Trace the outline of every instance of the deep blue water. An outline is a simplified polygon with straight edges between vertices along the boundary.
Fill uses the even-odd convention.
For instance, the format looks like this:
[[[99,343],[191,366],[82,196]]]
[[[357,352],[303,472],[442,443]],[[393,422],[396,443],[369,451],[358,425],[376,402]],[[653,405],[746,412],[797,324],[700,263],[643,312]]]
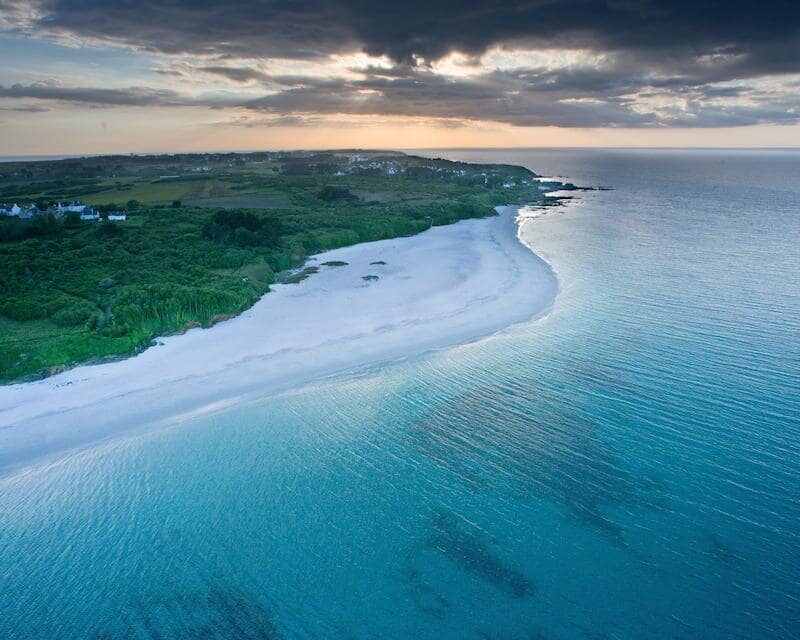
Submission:
[[[525,164],[541,174],[565,176],[579,184],[612,186],[526,224],[524,233],[557,271],[563,289],[550,316],[486,340],[301,389],[168,429],[119,440],[0,482],[0,638],[369,638],[506,639],[795,638],[800,625],[800,153],[692,151],[447,151],[449,157]]]

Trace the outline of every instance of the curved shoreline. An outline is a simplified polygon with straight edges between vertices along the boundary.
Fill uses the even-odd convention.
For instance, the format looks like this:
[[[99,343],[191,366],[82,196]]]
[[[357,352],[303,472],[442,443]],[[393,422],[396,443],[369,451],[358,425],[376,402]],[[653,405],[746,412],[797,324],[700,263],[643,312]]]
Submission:
[[[559,288],[553,269],[519,238],[515,207],[498,207],[498,216],[436,227],[415,236],[354,245],[315,256],[320,272],[297,284],[277,286],[243,314],[213,327],[159,339],[157,345],[129,359],[72,369],[43,380],[0,388],[0,476],[121,433],[180,420],[219,409],[248,397],[263,397],[327,377],[480,339],[542,314],[551,307]],[[321,266],[330,261],[345,261],[347,266]],[[377,275],[375,282],[363,277]]]

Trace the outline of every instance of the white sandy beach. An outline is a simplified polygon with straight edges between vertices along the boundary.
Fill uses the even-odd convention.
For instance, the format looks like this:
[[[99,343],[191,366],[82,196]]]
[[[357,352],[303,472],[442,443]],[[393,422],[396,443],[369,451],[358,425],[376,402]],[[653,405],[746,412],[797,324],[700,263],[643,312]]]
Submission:
[[[105,364],[79,367],[41,381],[0,387],[0,475],[32,463],[143,425],[161,424],[227,406],[245,397],[266,395],[338,373],[477,339],[541,314],[550,307],[559,287],[549,266],[518,240],[514,207],[500,207],[500,216],[433,228],[417,236],[362,244],[320,254],[310,265],[337,260],[349,263],[342,267],[326,267],[299,284],[277,286],[244,314],[211,328],[159,339],[159,344],[134,357]],[[380,276],[375,282],[362,280],[365,275]]]

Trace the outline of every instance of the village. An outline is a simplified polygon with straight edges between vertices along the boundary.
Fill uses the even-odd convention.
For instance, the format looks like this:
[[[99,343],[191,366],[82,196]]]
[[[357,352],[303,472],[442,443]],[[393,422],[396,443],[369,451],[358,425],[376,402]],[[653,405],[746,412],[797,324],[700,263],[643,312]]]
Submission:
[[[21,206],[16,203],[9,205],[0,203],[0,216],[13,217],[23,220],[29,220],[35,217],[49,215],[60,219],[70,214],[77,214],[80,220],[87,221],[98,221],[105,218],[110,221],[125,221],[128,213],[124,210],[114,210],[106,212],[102,212],[97,209],[79,201],[64,204],[59,202],[43,208],[34,203],[26,204]]]

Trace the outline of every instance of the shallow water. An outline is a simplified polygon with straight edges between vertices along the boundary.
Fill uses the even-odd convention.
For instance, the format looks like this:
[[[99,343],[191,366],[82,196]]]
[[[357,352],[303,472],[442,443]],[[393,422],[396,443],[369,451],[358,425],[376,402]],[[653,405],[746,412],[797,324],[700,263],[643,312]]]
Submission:
[[[163,429],[117,440],[0,481],[0,638],[712,638],[793,638],[800,627],[800,257],[800,154],[787,152],[559,151],[447,151],[447,157],[526,164],[537,172],[615,189],[581,194],[577,201],[523,223],[522,235],[557,269],[562,289],[552,314],[483,341],[326,382]]]

